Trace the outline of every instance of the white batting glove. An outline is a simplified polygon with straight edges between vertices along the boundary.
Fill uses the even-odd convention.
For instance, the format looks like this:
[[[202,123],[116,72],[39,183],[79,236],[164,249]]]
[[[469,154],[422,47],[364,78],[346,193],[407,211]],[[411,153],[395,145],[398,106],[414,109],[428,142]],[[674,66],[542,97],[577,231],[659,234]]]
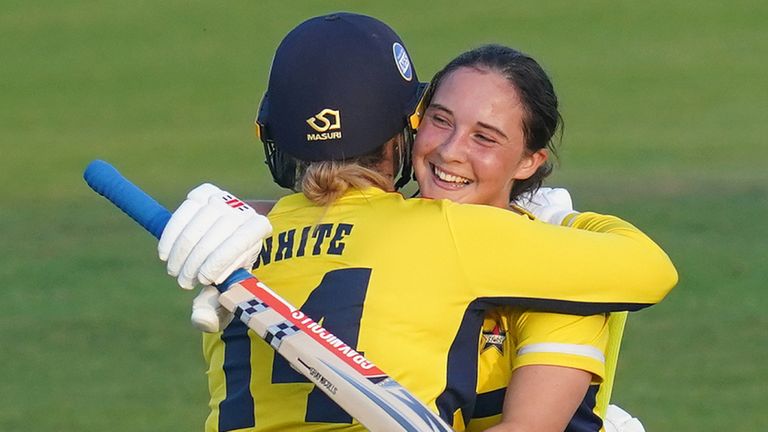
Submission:
[[[633,417],[621,408],[615,405],[609,405],[606,414],[604,421],[604,427],[606,432],[645,432],[645,429],[638,419]]]
[[[167,271],[169,275],[176,277],[180,286],[186,289],[192,289],[197,282],[207,285],[222,283],[234,270],[241,268],[250,269],[257,258],[262,245],[262,240],[271,234],[272,228],[267,218],[257,213],[249,206],[232,195],[211,184],[202,184],[190,192],[187,198],[173,214],[162,235],[158,247],[158,253],[161,260],[167,262]]]
[[[561,225],[566,217],[577,212],[573,208],[572,201],[569,192],[563,188],[555,188],[541,187],[531,194],[525,194],[517,198],[513,203],[523,208],[531,213],[538,219],[550,224],[557,225]]]
[[[193,301],[191,320],[194,327],[201,331],[208,333],[215,333],[221,331],[229,325],[233,318],[233,314],[220,305],[219,300],[219,291],[214,287],[209,285],[203,287],[200,292]]]

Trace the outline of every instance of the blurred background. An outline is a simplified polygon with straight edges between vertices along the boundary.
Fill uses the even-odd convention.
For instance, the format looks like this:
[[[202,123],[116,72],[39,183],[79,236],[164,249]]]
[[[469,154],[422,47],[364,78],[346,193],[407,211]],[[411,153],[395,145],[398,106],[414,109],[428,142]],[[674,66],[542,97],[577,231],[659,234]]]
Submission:
[[[199,335],[188,322],[192,293],[178,290],[155,255],[155,241],[83,184],[82,171],[91,159],[106,159],[170,208],[176,208],[191,187],[209,180],[245,198],[276,197],[283,193],[270,181],[252,125],[275,47],[288,30],[310,16],[341,10],[371,14],[390,24],[405,40],[422,81],[427,79],[457,53],[487,42],[511,45],[536,57],[552,76],[560,98],[566,125],[560,154],[561,164],[550,185],[568,186],[578,208],[618,214],[643,228],[663,246],[680,270],[680,284],[662,304],[629,317],[613,400],[640,418],[649,431],[767,431],[765,404],[768,399],[768,297],[765,243],[768,238],[768,108],[768,3],[763,1],[598,1],[502,2],[308,1],[69,1],[3,0],[0,16],[0,277],[4,282],[0,322],[0,431],[201,430],[207,411],[207,390]]]

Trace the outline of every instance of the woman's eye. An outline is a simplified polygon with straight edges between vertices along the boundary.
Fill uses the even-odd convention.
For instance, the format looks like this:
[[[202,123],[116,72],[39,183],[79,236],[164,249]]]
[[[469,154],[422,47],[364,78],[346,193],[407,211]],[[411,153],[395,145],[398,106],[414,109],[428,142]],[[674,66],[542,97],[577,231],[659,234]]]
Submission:
[[[475,136],[478,141],[485,143],[494,143],[495,141],[494,139],[486,135],[480,134],[475,135]]]
[[[433,115],[432,118],[433,122],[438,125],[442,125],[444,126],[449,125],[449,121],[445,118],[439,115]]]

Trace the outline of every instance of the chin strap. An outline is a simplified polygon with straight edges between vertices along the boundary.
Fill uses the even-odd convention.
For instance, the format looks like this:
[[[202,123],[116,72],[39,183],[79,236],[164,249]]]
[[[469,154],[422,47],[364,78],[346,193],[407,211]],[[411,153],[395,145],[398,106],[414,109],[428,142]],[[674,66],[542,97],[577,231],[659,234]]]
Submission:
[[[403,130],[401,142],[396,146],[393,177],[397,179],[395,183],[395,190],[398,190],[410,182],[412,178],[412,161],[411,159],[414,136],[413,130],[407,127]]]
[[[413,111],[406,117],[406,125],[402,134],[403,140],[403,144],[399,150],[400,158],[395,165],[396,167],[395,174],[400,171],[400,175],[395,184],[395,189],[398,190],[410,182],[412,178],[412,152],[415,134],[420,124],[424,112],[426,108],[427,96],[430,87],[429,83],[420,83],[417,92],[416,101]]]

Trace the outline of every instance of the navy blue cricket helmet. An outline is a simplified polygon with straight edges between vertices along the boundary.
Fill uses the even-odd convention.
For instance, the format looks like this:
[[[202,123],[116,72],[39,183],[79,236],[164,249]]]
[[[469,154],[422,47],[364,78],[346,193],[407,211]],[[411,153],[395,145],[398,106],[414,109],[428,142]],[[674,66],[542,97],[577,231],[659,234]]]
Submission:
[[[349,13],[335,13],[310,19],[295,27],[281,42],[274,56],[267,89],[256,120],[257,133],[264,144],[267,161],[275,181],[283,187],[294,189],[297,178],[296,160],[306,162],[333,160],[340,161],[368,154],[402,131],[410,138],[419,121],[419,105],[427,85],[420,82],[404,44],[397,34],[386,24],[372,17]],[[409,177],[398,182],[399,187],[410,179],[410,142],[407,142],[406,158],[407,172],[400,175]]]

